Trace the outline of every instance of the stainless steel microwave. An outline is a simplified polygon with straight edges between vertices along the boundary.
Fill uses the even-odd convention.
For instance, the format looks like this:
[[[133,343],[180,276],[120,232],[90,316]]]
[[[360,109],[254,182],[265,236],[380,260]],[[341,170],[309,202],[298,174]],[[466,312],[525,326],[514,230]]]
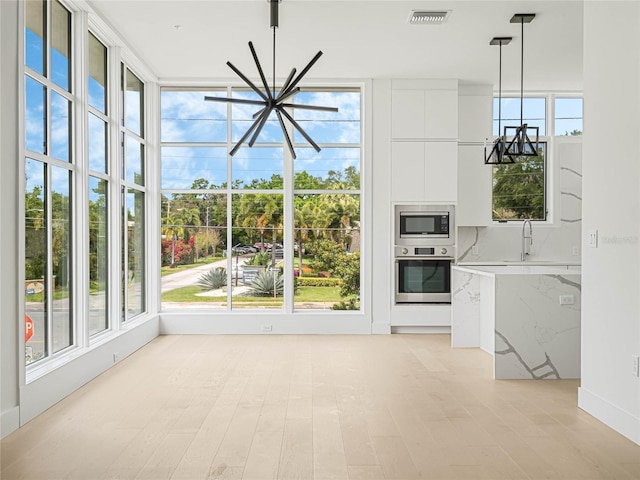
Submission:
[[[455,238],[454,205],[395,205],[395,245],[420,245],[424,244],[435,245],[455,245]]]

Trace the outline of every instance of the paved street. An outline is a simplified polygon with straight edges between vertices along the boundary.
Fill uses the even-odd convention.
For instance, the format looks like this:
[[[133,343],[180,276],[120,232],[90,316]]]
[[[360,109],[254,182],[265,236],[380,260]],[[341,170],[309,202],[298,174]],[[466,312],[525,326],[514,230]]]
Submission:
[[[226,259],[223,259],[212,263],[200,266],[163,276],[162,279],[161,291],[162,293],[186,286],[195,286],[197,283],[200,276],[213,268],[222,267],[227,268]],[[251,255],[250,255],[245,258],[241,257],[237,257],[237,262],[238,268],[244,264],[245,262]],[[236,264],[236,260],[235,256],[232,260],[233,271],[235,271]]]

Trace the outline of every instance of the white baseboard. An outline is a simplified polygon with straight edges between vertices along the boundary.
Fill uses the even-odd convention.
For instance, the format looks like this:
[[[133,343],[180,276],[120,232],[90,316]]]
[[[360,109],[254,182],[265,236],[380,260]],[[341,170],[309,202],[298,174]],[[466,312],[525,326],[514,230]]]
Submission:
[[[447,326],[391,326],[391,333],[396,334],[451,334],[451,328]]]
[[[17,406],[1,413],[0,420],[0,438],[3,438],[19,428],[20,424],[20,410],[18,406]]]
[[[99,375],[113,366],[116,362],[114,355],[117,351],[119,361],[131,354],[157,337],[159,333],[159,321],[157,316],[129,329],[73,359],[59,367],[34,379],[20,388],[20,427]]]
[[[580,386],[578,393],[578,406],[585,411],[611,428],[640,446],[640,418],[634,416],[630,413],[623,410],[599,396]]]
[[[282,313],[262,313],[258,315],[249,313],[245,314],[222,315],[203,312],[193,312],[181,313],[168,312],[160,314],[160,334],[254,334],[364,334],[369,335],[373,332],[370,319],[367,315],[359,313],[304,313],[289,315]]]
[[[371,333],[374,334],[390,334],[391,332],[391,327],[389,323],[378,323],[374,322],[373,324],[372,322]]]

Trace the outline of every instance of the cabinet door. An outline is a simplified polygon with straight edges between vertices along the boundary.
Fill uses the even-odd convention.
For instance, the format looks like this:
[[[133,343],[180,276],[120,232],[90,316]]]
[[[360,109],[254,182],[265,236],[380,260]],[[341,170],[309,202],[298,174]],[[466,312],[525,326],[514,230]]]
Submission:
[[[391,175],[391,191],[392,201],[423,201],[425,189],[425,164],[424,160],[425,156],[425,142],[392,142]]]
[[[391,137],[395,139],[418,139],[424,137],[425,125],[425,92],[422,90],[393,90],[392,95],[392,133]]]
[[[453,141],[447,142],[425,142],[425,200],[432,202],[440,202],[455,203],[457,200],[457,172],[458,168],[457,155],[457,142]]]
[[[456,211],[456,222],[458,226],[486,226],[491,224],[492,192],[492,165],[484,165],[484,147],[480,145],[459,145],[458,150],[458,201]]]
[[[392,95],[392,139],[458,139],[458,95],[456,90],[393,90]]]
[[[439,139],[447,139],[458,140],[458,94],[457,90],[429,90],[424,92],[425,123],[424,138]]]
[[[492,140],[492,95],[461,95],[459,98],[459,142],[466,143],[482,143],[486,140]]]

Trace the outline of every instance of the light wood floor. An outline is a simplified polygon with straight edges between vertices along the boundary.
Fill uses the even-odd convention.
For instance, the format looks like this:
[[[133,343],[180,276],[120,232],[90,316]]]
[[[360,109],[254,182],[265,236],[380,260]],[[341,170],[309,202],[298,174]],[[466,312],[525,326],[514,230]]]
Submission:
[[[640,448],[576,407],[578,381],[492,381],[490,356],[476,349],[450,349],[448,335],[338,336],[162,336],[1,441],[2,480],[25,479],[188,479],[482,479],[640,479]]]

